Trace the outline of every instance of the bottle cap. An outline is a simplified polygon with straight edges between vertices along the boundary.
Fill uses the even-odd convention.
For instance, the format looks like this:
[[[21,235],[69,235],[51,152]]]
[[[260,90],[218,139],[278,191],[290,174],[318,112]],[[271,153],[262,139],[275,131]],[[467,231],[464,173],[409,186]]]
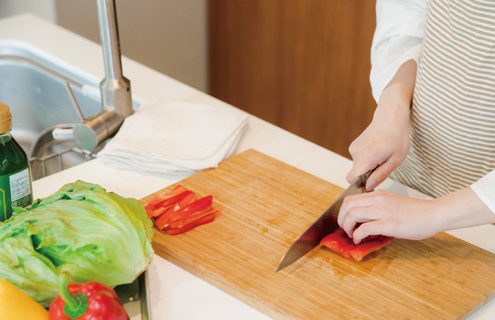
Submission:
[[[4,104],[5,103],[0,103],[0,134],[6,133],[12,129],[12,116],[9,109],[8,105]]]

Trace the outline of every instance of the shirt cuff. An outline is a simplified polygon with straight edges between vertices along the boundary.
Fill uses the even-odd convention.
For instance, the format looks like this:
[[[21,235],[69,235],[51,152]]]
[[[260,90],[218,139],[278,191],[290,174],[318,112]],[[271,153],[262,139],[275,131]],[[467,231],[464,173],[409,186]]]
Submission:
[[[495,214],[495,170],[486,175],[482,178],[470,186],[471,188],[489,209]]]

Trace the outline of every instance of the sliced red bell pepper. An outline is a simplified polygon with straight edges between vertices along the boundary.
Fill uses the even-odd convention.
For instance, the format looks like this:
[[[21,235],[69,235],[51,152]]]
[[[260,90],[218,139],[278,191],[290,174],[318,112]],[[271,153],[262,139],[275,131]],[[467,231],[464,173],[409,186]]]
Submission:
[[[175,203],[181,199],[173,198],[187,191],[188,191],[184,186],[180,185],[179,185],[170,191],[168,191],[154,197],[148,201],[144,203],[145,208],[146,207],[151,207],[151,208],[159,206],[164,206],[168,205],[164,202],[168,201],[170,203],[174,201],[175,199]]]
[[[150,208],[148,214],[148,208],[147,210],[148,216],[153,217],[157,217],[164,213],[170,209],[175,207],[176,206],[185,198],[190,199],[196,198],[195,194],[191,191],[187,190],[187,191],[183,192],[172,197],[166,200],[160,205],[159,205],[154,208]]]
[[[158,217],[154,222],[155,226],[160,229],[163,229],[168,228],[170,221],[171,217],[169,213],[174,211],[170,211],[174,208],[170,208],[169,210]]]
[[[358,261],[362,260],[365,256],[372,252],[376,251],[382,248],[392,241],[391,237],[384,236],[380,236],[374,239],[366,240],[362,241],[358,246],[351,251],[351,256]]]
[[[208,207],[204,209],[190,215],[184,218],[174,221],[170,222],[169,227],[172,228],[180,228],[197,220],[205,216],[211,215],[211,214],[215,216],[219,214],[220,214],[220,210],[213,210],[211,206],[208,206]]]
[[[183,199],[175,205],[170,208],[163,214],[163,218],[160,218],[159,224],[163,224],[163,230],[166,230],[171,228],[170,226],[170,222],[172,218],[175,213],[176,212],[181,209],[193,202],[197,200],[196,194],[192,193],[193,194],[189,195]]]
[[[191,203],[175,211],[170,209],[165,213],[154,221],[156,226],[161,229],[168,228],[169,224],[173,222],[184,218],[188,216],[199,212],[202,210],[212,211],[211,203],[212,205],[212,196],[206,196]]]
[[[149,208],[145,208],[146,210],[147,215],[151,218],[155,218],[161,215],[165,212],[170,208],[174,206],[172,205],[174,204],[163,207],[160,207],[155,209]]]
[[[175,212],[172,218],[172,221],[176,221],[180,219],[182,219],[190,215],[206,209],[210,208],[211,211],[211,206],[213,201],[213,197],[210,195],[208,195],[193,202]]]
[[[195,193],[193,192],[189,192],[191,193],[187,195],[177,203],[171,208],[168,210],[166,210],[171,212],[168,214],[171,214],[181,209],[197,200],[197,197]]]
[[[335,231],[323,238],[320,243],[325,246],[347,258],[352,257],[358,261],[362,260],[367,255],[382,248],[391,242],[392,238],[383,235],[365,238],[357,246],[353,243],[352,239],[348,237],[346,233],[342,228],[338,227]]]
[[[175,228],[167,230],[166,232],[170,235],[174,236],[188,231],[201,225],[203,225],[212,222],[215,218],[215,213],[214,215],[213,213],[193,221],[190,223],[183,226],[179,228]]]
[[[171,207],[170,207],[161,215],[155,220],[155,226],[159,228],[160,229],[165,229],[169,228],[169,224],[172,220],[172,219],[175,215],[175,213],[189,205],[194,202],[197,201],[197,196],[193,193],[192,193],[183,198],[183,199]]]
[[[155,218],[154,223],[157,228],[168,231],[173,235],[182,233],[203,224],[213,221],[215,216],[221,213],[219,210],[213,210],[212,205],[213,197],[210,195],[197,200],[195,193],[178,184],[178,186],[170,191],[161,194],[144,203],[147,213],[151,218]]]

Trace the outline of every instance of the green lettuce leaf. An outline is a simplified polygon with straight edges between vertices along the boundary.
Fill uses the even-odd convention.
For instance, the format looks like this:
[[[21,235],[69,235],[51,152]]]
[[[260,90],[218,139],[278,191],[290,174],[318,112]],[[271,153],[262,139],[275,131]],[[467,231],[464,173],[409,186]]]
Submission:
[[[151,242],[153,235],[152,223],[146,214],[143,206],[138,200],[131,198],[124,198],[114,193],[108,192],[98,185],[79,181],[64,185],[60,190],[48,197],[36,200],[29,209],[16,208],[16,214],[4,222],[0,222],[0,278],[9,281],[46,307],[54,300],[58,292],[58,279],[61,272],[66,271],[72,275],[74,282],[96,281],[113,286],[133,282],[149,265],[153,257]]]

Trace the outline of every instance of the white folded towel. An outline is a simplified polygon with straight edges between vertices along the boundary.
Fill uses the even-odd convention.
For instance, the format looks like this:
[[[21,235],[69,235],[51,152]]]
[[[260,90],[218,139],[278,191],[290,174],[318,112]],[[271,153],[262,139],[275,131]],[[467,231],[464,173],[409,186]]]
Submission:
[[[223,160],[233,153],[242,135],[247,128],[248,114],[238,109],[220,106],[187,103],[183,102],[167,102],[159,101],[146,102],[132,115],[126,118],[118,133],[108,143],[98,155],[104,165],[131,170],[152,173],[165,174],[170,173],[181,174],[193,173],[208,168],[215,167]]]

